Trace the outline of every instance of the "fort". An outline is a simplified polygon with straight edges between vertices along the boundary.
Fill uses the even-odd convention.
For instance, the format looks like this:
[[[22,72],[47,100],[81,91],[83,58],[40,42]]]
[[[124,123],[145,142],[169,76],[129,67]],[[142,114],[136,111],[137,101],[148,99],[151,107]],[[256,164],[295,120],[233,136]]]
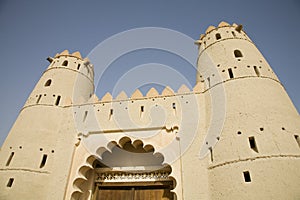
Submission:
[[[196,83],[192,91],[184,85],[175,93],[168,85],[160,95],[153,87],[144,96],[138,89],[129,97],[123,91],[114,99],[109,92],[100,99],[94,94],[94,67],[87,58],[82,58],[79,52],[70,53],[66,50],[48,59],[50,64],[43,74],[22,108],[0,151],[0,200],[27,199],[103,200],[116,199],[186,199],[300,199],[300,117],[283,86],[261,53],[240,25],[221,22],[217,27],[211,26],[195,42],[199,50],[197,64],[198,70]]]

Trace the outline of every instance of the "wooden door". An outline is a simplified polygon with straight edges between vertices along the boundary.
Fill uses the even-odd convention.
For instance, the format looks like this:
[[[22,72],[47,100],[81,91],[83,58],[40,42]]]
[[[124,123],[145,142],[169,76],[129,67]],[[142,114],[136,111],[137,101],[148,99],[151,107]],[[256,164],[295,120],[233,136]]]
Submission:
[[[99,186],[98,189],[97,200],[173,200],[172,195],[169,188],[164,185],[158,186],[157,185],[153,186],[149,185],[150,186],[140,186],[136,185],[138,186],[115,186],[111,187],[111,186],[107,187]]]

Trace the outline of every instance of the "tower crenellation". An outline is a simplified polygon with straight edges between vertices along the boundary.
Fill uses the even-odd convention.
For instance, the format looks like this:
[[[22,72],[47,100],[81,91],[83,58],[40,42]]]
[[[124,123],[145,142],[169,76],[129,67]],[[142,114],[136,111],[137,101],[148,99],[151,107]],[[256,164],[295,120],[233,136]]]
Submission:
[[[216,85],[225,81],[234,80],[238,78],[252,77],[255,78],[270,78],[279,81],[277,77],[269,65],[250,38],[246,34],[243,29],[243,26],[234,24],[230,25],[225,22],[221,22],[217,27],[211,26],[206,30],[205,34],[200,36],[200,39],[195,42],[199,47],[198,67],[197,82],[204,82],[207,88]]]
[[[56,106],[69,105],[73,103],[84,103],[93,95],[94,91],[94,73],[93,66],[87,58],[82,58],[79,52],[75,52],[71,54],[66,50],[61,53],[56,55],[54,58],[49,57],[46,59],[50,62],[49,66],[45,71],[31,94],[26,102],[25,106],[44,105],[52,105]],[[73,88],[77,88],[76,90]]]

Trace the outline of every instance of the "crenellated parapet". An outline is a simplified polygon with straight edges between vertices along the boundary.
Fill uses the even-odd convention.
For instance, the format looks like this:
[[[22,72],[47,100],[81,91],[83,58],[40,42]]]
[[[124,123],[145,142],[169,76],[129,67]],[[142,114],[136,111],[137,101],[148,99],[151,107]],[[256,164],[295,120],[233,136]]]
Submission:
[[[199,109],[198,100],[199,99],[198,95],[204,92],[203,83],[199,83],[191,90],[185,85],[181,86],[176,93],[168,86],[163,90],[161,94],[154,88],[151,88],[144,96],[138,88],[129,98],[124,91],[120,92],[114,99],[110,93],[106,93],[100,100],[95,94],[91,97],[87,103],[67,106],[73,108],[75,121],[78,127],[78,132],[83,135],[90,134],[94,132],[118,132],[127,131],[148,130],[152,129],[163,130],[170,132],[177,131],[182,121],[182,115],[183,116],[190,111]]]
[[[63,51],[63,52],[56,54],[54,58],[50,57],[46,58],[50,63],[50,64],[47,70],[54,68],[65,68],[76,71],[82,74],[87,77],[92,81],[94,80],[94,67],[90,62],[88,58],[82,58],[81,54],[77,51],[73,53],[69,53],[68,49]]]
[[[238,25],[234,23],[231,26],[228,22],[221,21],[217,27],[213,26],[210,26],[206,29],[205,34],[201,34],[198,40],[195,41],[195,44],[199,45],[199,48],[205,49],[206,48],[218,41],[232,39],[240,39],[247,40],[251,42],[252,42],[250,38],[248,37],[243,29],[243,25]]]

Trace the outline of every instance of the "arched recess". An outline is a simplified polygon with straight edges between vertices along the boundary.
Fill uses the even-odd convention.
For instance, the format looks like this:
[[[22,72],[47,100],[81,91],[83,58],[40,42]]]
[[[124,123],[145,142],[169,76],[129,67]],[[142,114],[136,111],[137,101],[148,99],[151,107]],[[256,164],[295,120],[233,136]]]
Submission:
[[[109,198],[120,198],[140,199],[146,198],[150,195],[155,195],[159,198],[167,200],[168,199],[176,199],[176,193],[173,191],[176,186],[176,182],[175,178],[171,176],[172,169],[170,165],[164,163],[164,157],[160,152],[155,152],[155,148],[150,144],[145,145],[141,140],[136,140],[132,141],[129,137],[122,137],[118,142],[114,141],[109,142],[106,147],[99,147],[97,150],[97,155],[91,155],[86,160],[86,165],[81,167],[78,172],[78,177],[73,183],[74,192],[72,194],[72,199],[75,200],[91,199],[96,200],[101,200],[111,195]]]

